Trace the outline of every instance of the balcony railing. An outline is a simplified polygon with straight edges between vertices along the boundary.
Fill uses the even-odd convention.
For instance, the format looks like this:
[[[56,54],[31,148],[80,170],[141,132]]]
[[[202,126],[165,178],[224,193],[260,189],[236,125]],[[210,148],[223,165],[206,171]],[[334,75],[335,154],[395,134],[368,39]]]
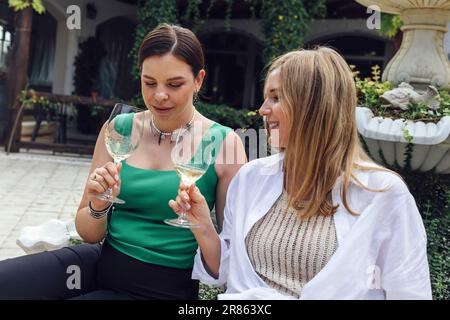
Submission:
[[[67,134],[67,107],[70,106],[78,109],[85,108],[102,107],[112,109],[116,103],[123,101],[91,97],[71,95],[62,95],[30,90],[26,92],[26,101],[22,101],[19,111],[15,119],[8,143],[7,150],[8,155],[11,149],[21,150],[19,148],[49,150],[56,152],[62,152],[84,154],[92,154],[94,149],[94,144],[84,143],[68,143]],[[36,111],[34,115],[36,122],[31,137],[31,141],[24,141],[21,139],[22,121],[24,110],[31,107]],[[55,131],[53,137],[53,142],[41,142],[36,141],[44,117],[48,119],[55,125]],[[51,117],[40,114],[39,107],[43,100],[50,106],[47,110],[51,110]]]

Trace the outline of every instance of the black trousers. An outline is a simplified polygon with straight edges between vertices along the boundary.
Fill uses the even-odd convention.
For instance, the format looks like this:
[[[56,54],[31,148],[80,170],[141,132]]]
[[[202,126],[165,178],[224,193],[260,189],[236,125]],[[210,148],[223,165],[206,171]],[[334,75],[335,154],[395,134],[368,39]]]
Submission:
[[[0,261],[0,299],[65,299],[90,300],[143,299],[160,299],[195,300],[198,296],[198,281],[191,279],[191,269],[178,269],[146,263],[122,253],[110,246],[106,240],[103,245],[99,244],[83,244],[71,247],[66,247],[58,250],[23,256],[11,259]]]

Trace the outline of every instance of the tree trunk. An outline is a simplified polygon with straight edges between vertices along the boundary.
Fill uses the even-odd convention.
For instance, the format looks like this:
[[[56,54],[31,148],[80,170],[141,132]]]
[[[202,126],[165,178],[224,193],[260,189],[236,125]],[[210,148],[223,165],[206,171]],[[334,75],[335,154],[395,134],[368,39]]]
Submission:
[[[22,116],[20,109],[19,97],[20,93],[25,87],[27,83],[27,78],[31,33],[33,9],[30,7],[16,13],[16,18],[15,35],[12,61],[8,67],[7,86],[9,95],[8,98],[8,107],[9,105],[7,128],[6,133],[8,138],[5,144],[6,149],[8,146],[8,142],[12,139],[10,152],[18,152],[19,150],[17,143],[20,139]],[[13,127],[17,117],[19,117],[16,128]]]

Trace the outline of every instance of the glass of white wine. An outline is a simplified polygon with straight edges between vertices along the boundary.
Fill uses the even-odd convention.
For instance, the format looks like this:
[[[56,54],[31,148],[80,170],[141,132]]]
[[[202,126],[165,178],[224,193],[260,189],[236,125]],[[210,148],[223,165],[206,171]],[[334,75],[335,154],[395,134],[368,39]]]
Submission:
[[[182,182],[188,187],[201,178],[207,171],[212,161],[212,144],[204,140],[197,144],[189,129],[180,129],[176,140],[176,144],[173,149],[171,154],[174,167]],[[164,220],[165,223],[174,226],[184,228],[195,228],[200,226],[196,224],[189,222],[186,217],[186,212],[184,209],[177,219],[168,219]]]
[[[114,107],[106,123],[105,134],[105,141],[106,149],[113,159],[116,166],[122,161],[128,158],[138,147],[143,135],[145,119],[145,114],[144,110],[136,107],[121,103],[117,103]],[[103,193],[96,196],[97,198],[109,202],[121,204],[125,203],[125,201],[118,198],[113,195],[112,188],[110,188]]]

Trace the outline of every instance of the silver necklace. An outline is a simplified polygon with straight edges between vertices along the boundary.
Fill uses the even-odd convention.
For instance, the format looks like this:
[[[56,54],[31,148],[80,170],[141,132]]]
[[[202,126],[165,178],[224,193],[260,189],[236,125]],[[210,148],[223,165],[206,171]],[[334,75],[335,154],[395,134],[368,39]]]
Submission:
[[[170,136],[170,143],[171,143],[176,140],[176,135],[181,128],[175,130],[171,132],[164,132],[159,129],[156,125],[154,121],[154,117],[152,113],[150,122],[152,130],[156,131],[155,136],[159,135],[158,140],[158,145],[160,145],[161,141],[165,139],[166,137]],[[195,107],[194,110],[191,120],[183,127],[189,130],[192,125],[193,121],[196,111]]]

